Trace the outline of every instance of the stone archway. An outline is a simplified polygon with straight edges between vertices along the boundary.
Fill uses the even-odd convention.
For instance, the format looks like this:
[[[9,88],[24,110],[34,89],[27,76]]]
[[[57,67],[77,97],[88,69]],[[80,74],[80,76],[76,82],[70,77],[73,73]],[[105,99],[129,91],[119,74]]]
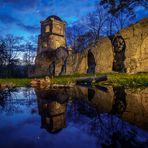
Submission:
[[[125,57],[125,53],[126,45],[124,40],[122,36],[119,35],[115,36],[112,42],[114,55],[113,68],[112,67],[113,71],[120,72],[126,72],[125,65],[124,66]]]
[[[91,49],[89,49],[88,54],[88,61],[87,59],[88,66],[87,73],[91,74],[89,73],[95,73],[96,64],[94,55],[93,54],[91,51]]]

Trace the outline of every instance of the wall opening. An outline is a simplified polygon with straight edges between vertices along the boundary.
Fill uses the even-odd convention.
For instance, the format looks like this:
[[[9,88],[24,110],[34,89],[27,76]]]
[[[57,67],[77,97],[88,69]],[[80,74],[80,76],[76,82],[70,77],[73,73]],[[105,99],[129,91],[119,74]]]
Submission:
[[[122,36],[118,35],[119,36],[114,37],[113,42],[112,40],[113,48],[114,55],[113,68],[112,67],[113,71],[120,72],[126,72],[126,70],[124,62],[126,57],[125,58],[125,53],[126,45],[124,39],[123,40]]]
[[[93,54],[91,51],[91,48],[88,52],[88,66],[87,73],[91,74],[89,73],[95,73],[96,64],[94,55]]]
[[[59,75],[65,75],[66,73],[66,69],[67,57],[64,61],[63,65],[62,66],[61,71]]]
[[[88,88],[88,100],[90,101],[94,98],[95,94],[95,90],[91,89]]]
[[[49,67],[48,71],[50,76],[54,76],[55,74],[55,62],[53,61],[49,66]]]

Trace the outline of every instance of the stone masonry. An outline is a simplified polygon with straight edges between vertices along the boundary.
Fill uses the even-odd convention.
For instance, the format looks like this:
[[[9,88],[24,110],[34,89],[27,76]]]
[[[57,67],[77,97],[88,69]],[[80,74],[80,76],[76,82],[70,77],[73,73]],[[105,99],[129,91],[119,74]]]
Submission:
[[[148,72],[148,18],[142,20],[123,29],[112,37],[105,37],[98,40],[91,44],[85,49],[80,53],[75,52],[71,49],[66,47],[65,28],[65,22],[60,19],[59,17],[55,16],[49,16],[46,20],[41,22],[41,33],[38,39],[38,45],[37,54],[35,62],[35,69],[30,72],[30,76],[36,76],[57,75],[79,73],[97,73],[104,72],[106,73],[115,71],[116,72],[138,73],[139,72]]]

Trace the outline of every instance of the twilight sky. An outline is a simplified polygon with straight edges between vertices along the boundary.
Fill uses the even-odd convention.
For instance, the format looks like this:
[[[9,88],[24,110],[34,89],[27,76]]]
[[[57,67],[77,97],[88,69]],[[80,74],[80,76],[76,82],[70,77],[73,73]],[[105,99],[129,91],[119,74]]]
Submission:
[[[40,30],[40,21],[51,15],[56,15],[60,17],[68,23],[72,23],[77,20],[81,17],[94,10],[94,6],[97,0],[0,0],[0,29],[1,35],[4,34],[11,34],[25,36],[35,35],[39,34]],[[141,7],[136,9],[137,19],[138,20],[145,17],[148,17],[148,11],[147,11]]]

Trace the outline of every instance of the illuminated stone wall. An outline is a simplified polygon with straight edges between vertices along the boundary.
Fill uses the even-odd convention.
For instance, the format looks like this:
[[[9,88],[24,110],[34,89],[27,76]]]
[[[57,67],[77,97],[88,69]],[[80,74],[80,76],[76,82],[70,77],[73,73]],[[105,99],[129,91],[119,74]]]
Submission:
[[[61,47],[66,47],[65,32],[65,22],[64,22],[59,18],[56,16],[51,16],[46,19],[47,20],[41,21],[41,33],[38,38],[38,51],[37,55],[41,53],[42,52],[50,50],[53,50],[58,49],[56,48],[63,46]]]
[[[37,56],[35,61],[36,65],[34,70],[30,72],[29,76],[44,76],[49,75],[49,68],[54,62],[55,71],[54,75],[60,75],[64,68],[64,74],[83,73],[98,73],[102,72],[107,73],[115,71],[118,72],[134,73],[143,72],[148,72],[148,19],[144,19],[120,31],[120,33],[116,34],[112,38],[106,37],[102,38],[91,44],[85,49],[81,52],[77,53],[73,51],[68,51],[70,50],[66,47],[65,32],[65,23],[59,18],[55,16],[51,16],[53,17],[48,17],[45,21],[41,22],[41,35],[39,35]]]

